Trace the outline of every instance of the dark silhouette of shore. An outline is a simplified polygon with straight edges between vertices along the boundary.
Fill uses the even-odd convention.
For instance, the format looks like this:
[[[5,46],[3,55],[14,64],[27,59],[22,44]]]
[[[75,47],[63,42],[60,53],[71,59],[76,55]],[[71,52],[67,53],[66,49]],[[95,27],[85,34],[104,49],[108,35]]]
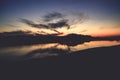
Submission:
[[[39,44],[55,43],[66,44],[64,45],[72,46],[82,43],[92,40],[92,37],[88,36],[73,34],[71,34],[64,36],[48,35],[44,35],[38,34],[40,35],[34,35],[36,36],[30,35],[21,35],[7,36],[0,36],[0,41],[1,45],[0,46],[2,47],[7,46],[11,46],[24,45]]]
[[[69,46],[75,46],[79,44],[81,44],[85,42],[93,41],[98,40],[118,40],[116,41],[120,40],[120,36],[110,37],[94,37],[87,35],[73,34],[69,34],[65,36],[59,36],[52,34],[42,35],[44,34],[36,34],[32,35],[34,34],[29,34],[29,32],[17,31],[15,32],[8,32],[0,33],[0,47],[13,46],[27,45],[38,44],[43,44],[52,43],[56,43],[63,44]]]

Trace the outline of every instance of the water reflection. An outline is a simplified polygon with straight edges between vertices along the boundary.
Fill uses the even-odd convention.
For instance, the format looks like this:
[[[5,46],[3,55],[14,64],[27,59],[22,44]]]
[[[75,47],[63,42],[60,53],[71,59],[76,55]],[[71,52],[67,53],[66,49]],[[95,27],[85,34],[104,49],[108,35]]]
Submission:
[[[41,44],[29,45],[25,46],[9,47],[0,48],[0,57],[1,57],[8,60],[13,60],[13,61],[26,59],[35,58],[41,58],[49,56],[55,56],[67,54],[77,51],[87,49],[96,47],[111,46],[116,45],[120,45],[120,41],[92,41],[88,42],[85,42],[80,44],[74,45],[76,46],[64,45],[57,43]]]

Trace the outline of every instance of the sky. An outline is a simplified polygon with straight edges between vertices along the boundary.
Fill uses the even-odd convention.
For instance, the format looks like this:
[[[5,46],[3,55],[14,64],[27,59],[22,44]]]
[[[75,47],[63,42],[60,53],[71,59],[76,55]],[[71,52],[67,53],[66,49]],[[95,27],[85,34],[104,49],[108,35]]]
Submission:
[[[7,32],[19,30],[28,31],[45,34],[46,33],[52,34],[53,33],[61,33],[68,34],[72,33],[89,35],[96,36],[103,36],[120,35],[120,1],[118,0],[1,0],[0,3],[0,27],[0,32]]]

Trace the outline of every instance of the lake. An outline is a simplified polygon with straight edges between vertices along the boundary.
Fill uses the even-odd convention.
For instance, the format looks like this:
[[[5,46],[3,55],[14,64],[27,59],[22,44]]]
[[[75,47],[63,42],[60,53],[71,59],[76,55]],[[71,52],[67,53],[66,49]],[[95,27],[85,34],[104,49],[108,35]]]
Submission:
[[[3,61],[8,61],[6,62],[11,61],[9,62],[13,61],[17,61],[30,59],[39,58],[44,58],[50,56],[54,56],[69,54],[73,52],[74,52],[87,49],[98,47],[103,47],[107,46],[105,47],[109,46],[120,45],[120,41],[92,41],[88,42],[84,42],[84,43],[73,46],[62,45],[62,44],[57,43],[41,44],[28,45],[20,46],[3,47],[0,48],[0,60]]]

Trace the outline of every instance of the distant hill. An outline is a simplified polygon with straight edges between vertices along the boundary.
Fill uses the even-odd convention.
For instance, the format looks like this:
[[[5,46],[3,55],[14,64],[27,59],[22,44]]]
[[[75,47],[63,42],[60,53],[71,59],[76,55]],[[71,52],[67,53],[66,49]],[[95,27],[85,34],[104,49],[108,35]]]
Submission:
[[[11,32],[6,32],[0,33],[0,45],[1,43],[0,47],[6,46],[10,46],[25,45],[37,44],[50,43],[57,43],[66,45],[71,46],[75,46],[79,44],[83,44],[82,43],[91,41],[96,40],[120,40],[120,37],[119,36],[113,37],[92,37],[88,35],[74,34],[70,34],[63,36],[59,36],[52,34],[46,34],[48,35],[42,34],[32,33],[29,31],[23,32],[25,31],[15,31]]]
[[[72,46],[88,41],[89,41],[93,38],[90,36],[85,35],[73,34],[69,34],[65,36],[58,36],[50,34],[46,35],[40,34],[32,34],[29,32],[15,31],[17,32],[8,32],[0,33],[0,40],[1,46],[5,46],[9,45],[7,46],[11,45],[9,46],[14,45],[22,45],[31,44],[46,43],[56,43],[65,44],[71,46]]]

